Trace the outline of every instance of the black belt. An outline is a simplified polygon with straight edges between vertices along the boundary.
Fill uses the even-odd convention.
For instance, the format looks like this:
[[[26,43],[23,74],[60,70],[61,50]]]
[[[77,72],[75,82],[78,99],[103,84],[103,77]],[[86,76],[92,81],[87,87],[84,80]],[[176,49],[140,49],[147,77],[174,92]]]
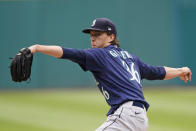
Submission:
[[[145,108],[143,104],[144,103],[142,103],[138,101],[133,101],[132,107],[133,106],[139,107],[143,109]]]

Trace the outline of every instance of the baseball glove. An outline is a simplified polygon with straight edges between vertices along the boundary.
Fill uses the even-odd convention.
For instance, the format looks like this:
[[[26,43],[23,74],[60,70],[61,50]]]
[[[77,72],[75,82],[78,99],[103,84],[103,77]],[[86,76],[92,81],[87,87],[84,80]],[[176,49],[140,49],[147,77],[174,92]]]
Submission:
[[[26,48],[22,48],[24,49],[21,49],[17,55],[13,58],[12,59],[10,66],[10,70],[11,76],[13,81],[18,82],[25,81],[30,78],[31,72],[31,68],[33,59],[33,55],[30,50],[31,49]]]

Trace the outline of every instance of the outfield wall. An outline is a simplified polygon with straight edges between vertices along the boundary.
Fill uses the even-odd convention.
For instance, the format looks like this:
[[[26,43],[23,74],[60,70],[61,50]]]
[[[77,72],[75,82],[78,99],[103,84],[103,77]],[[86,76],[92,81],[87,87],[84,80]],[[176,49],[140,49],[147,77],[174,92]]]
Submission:
[[[80,86],[95,86],[94,81],[91,74],[83,72],[78,65],[66,60],[61,60],[39,54],[35,54],[32,70],[31,82],[28,85],[26,82],[22,83],[17,83],[12,82],[9,72],[9,68],[10,61],[8,58],[15,55],[20,48],[27,47],[35,43],[54,45],[58,45],[66,47],[82,49],[90,47],[90,43],[89,36],[81,33],[81,30],[89,26],[94,18],[99,17],[107,17],[113,20],[117,27],[118,33],[118,37],[121,43],[121,47],[127,49],[128,51],[137,55],[145,62],[154,65],[166,65],[172,67],[180,67],[189,65],[191,68],[194,75],[196,72],[196,61],[194,61],[196,45],[195,35],[196,25],[196,2],[193,0],[185,1],[187,0],[141,0],[137,1],[133,0],[101,0],[97,1],[93,0],[8,0],[0,0],[0,33],[1,51],[0,57],[1,61],[0,76],[0,88],[21,87],[57,87]],[[185,85],[178,79],[166,81],[158,81],[154,82],[144,81],[144,85]],[[193,74],[191,85],[196,85],[196,79]]]

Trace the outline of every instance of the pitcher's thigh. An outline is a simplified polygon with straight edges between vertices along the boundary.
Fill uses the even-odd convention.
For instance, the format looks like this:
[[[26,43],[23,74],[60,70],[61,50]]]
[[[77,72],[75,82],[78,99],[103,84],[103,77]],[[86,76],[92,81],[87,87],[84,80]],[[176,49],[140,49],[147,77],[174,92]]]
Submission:
[[[113,117],[112,119],[108,119],[107,117],[107,121],[106,121],[97,129],[94,131],[122,131],[121,127],[120,127],[118,122],[118,118]]]
[[[95,131],[147,131],[148,127],[148,119],[146,115],[146,113],[143,109],[136,107],[132,107],[134,108],[122,108],[122,111],[120,115],[115,115],[108,116],[107,121],[106,121]]]

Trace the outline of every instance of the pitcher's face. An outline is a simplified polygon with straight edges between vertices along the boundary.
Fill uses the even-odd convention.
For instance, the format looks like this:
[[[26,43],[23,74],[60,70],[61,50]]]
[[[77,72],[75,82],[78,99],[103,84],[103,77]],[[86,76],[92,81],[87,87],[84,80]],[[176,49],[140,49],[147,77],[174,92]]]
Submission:
[[[108,36],[106,32],[98,31],[91,30],[90,33],[91,44],[92,48],[103,48],[109,45],[111,44],[108,42],[111,42],[111,37],[109,35]]]

